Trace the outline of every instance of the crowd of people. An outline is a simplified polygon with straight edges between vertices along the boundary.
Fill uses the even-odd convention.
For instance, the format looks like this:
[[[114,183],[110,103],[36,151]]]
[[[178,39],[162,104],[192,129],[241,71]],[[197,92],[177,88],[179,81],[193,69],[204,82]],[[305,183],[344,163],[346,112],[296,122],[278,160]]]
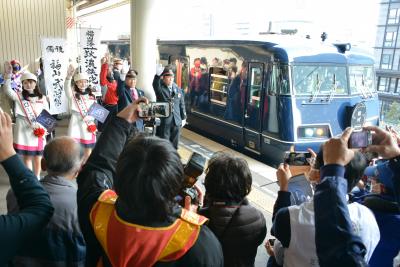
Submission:
[[[0,110],[0,161],[9,177],[11,188],[7,195],[8,215],[1,215],[0,226],[0,266],[243,266],[254,266],[258,247],[262,245],[267,235],[266,220],[261,211],[251,205],[247,197],[252,188],[252,176],[246,160],[226,153],[217,153],[209,160],[204,179],[205,193],[195,185],[198,201],[192,201],[190,196],[185,196],[183,204],[176,199],[182,192],[185,178],[184,167],[177,151],[181,126],[185,124],[186,116],[183,91],[173,82],[174,72],[170,67],[157,66],[153,86],[158,101],[170,103],[172,109],[170,117],[162,118],[156,136],[142,134],[147,118],[138,117],[144,105],[149,104],[142,90],[136,87],[137,71],[123,69],[121,60],[115,59],[111,68],[108,64],[109,58],[103,58],[100,76],[102,85],[106,87],[102,105],[111,113],[101,127],[90,114],[89,107],[97,102],[88,84],[88,77],[70,65],[64,85],[71,115],[67,136],[53,138],[46,144],[46,130],[36,120],[39,113],[49,109],[46,97],[41,93],[36,75],[26,71],[20,77],[22,88],[12,87],[13,63],[5,63],[5,94],[14,101],[15,126],[13,131],[11,116]],[[312,198],[302,203],[293,203],[288,185],[293,177],[304,174],[305,169],[285,163],[278,166],[277,177],[280,189],[274,207],[271,233],[276,241],[266,241],[265,246],[270,258],[265,264],[269,266],[394,266],[400,250],[400,238],[397,231],[400,221],[400,136],[393,130],[370,126],[363,129],[373,133],[373,144],[360,150],[349,149],[348,141],[353,129],[347,128],[340,137],[329,139],[312,158],[305,174],[313,190]],[[37,179],[42,170],[48,173],[42,180]],[[101,128],[101,136],[97,139],[97,126]],[[200,67],[200,58],[194,67]],[[371,155],[379,159],[377,163]]]

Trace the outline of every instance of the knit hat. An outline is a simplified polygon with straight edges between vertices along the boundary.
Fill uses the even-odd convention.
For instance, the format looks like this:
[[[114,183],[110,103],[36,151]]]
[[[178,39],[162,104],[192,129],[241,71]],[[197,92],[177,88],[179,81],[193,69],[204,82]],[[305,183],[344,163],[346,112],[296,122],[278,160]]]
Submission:
[[[76,73],[74,76],[74,80],[75,82],[81,80],[89,80],[89,78],[87,74],[88,73]]]
[[[29,72],[26,72],[22,74],[21,78],[21,82],[23,82],[25,80],[35,80],[33,81],[37,82],[37,78],[36,75],[33,74]]]

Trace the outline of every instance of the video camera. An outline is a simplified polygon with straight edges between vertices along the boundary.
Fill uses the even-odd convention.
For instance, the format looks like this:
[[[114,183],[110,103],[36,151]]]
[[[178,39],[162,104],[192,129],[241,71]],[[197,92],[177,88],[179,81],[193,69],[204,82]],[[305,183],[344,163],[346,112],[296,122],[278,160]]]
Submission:
[[[193,186],[197,181],[199,176],[203,173],[206,161],[206,158],[197,152],[193,152],[193,153],[187,163],[184,167],[184,175],[185,177],[182,186],[181,193],[177,197],[178,202],[184,207],[184,202],[185,196],[190,196],[193,204],[199,204],[198,194],[197,190]]]

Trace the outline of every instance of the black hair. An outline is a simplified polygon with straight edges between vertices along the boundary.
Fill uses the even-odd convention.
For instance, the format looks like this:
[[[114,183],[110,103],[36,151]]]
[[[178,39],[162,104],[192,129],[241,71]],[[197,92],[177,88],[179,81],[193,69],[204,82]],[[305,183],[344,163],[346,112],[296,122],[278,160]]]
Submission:
[[[80,99],[80,94],[81,96],[82,92],[77,86],[75,82],[76,81],[73,81],[74,85],[75,97],[78,99]],[[90,86],[88,86],[84,91],[83,93],[93,97],[95,98],[95,95],[94,95]]]
[[[348,187],[347,189],[349,193],[357,184],[362,177],[363,177],[365,168],[368,166],[367,160],[365,156],[361,152],[357,151],[356,151],[352,160],[345,166],[345,170],[344,177],[347,181],[348,183]],[[315,161],[314,168],[318,169],[324,166],[323,157],[323,153],[322,146],[320,150],[318,153]]]
[[[172,210],[176,203],[175,198],[178,194],[182,186],[184,178],[183,167],[179,155],[168,140],[161,139],[157,137],[152,137],[140,135],[130,141],[121,153],[117,162],[116,171],[115,191],[119,196],[118,201],[122,201],[132,214],[151,220],[165,220],[168,216],[172,214]]]
[[[221,201],[227,201],[240,202],[251,192],[252,176],[247,163],[245,160],[223,152],[218,152],[209,160],[205,179],[206,197],[208,201],[218,200]]]
[[[41,92],[41,91],[39,87],[38,83],[37,81],[33,92],[34,95],[39,97],[39,99],[42,99],[43,95]],[[22,95],[23,99],[28,101],[29,99],[29,92],[26,90],[24,88],[22,91]],[[23,84],[22,83],[22,88],[23,88]],[[33,79],[29,79],[27,80],[31,80]]]

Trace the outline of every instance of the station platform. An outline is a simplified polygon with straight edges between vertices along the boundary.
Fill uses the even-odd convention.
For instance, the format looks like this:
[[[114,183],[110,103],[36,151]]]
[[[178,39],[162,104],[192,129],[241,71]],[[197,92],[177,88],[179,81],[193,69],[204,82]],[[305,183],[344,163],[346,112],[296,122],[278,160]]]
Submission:
[[[186,163],[193,151],[200,153],[208,159],[216,152],[222,151],[230,153],[243,158],[247,161],[252,174],[253,180],[252,190],[248,197],[249,201],[263,213],[265,217],[268,231],[266,239],[271,238],[270,233],[272,219],[273,205],[277,196],[278,186],[274,181],[276,181],[276,169],[268,166],[254,159],[222,145],[211,140],[194,132],[184,128],[181,135],[178,151],[181,157],[183,163]],[[0,168],[0,210],[1,214],[7,214],[6,201],[6,196],[7,192],[10,188],[8,178],[3,168]],[[263,244],[259,246],[255,264],[256,267],[262,267],[266,266],[268,257]],[[56,130],[56,136],[62,136],[67,134],[68,119],[59,120]],[[203,189],[204,174],[199,177],[198,183]],[[42,173],[42,177],[47,173]],[[267,184],[267,186],[261,186]]]

